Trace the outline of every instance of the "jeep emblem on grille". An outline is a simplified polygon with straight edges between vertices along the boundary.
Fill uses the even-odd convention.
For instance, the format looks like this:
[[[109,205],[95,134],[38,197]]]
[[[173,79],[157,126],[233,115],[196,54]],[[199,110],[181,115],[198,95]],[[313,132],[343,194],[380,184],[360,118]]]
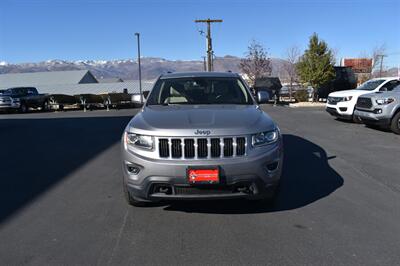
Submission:
[[[205,135],[207,136],[211,134],[211,131],[209,130],[202,130],[196,129],[198,130],[193,133],[196,135]]]

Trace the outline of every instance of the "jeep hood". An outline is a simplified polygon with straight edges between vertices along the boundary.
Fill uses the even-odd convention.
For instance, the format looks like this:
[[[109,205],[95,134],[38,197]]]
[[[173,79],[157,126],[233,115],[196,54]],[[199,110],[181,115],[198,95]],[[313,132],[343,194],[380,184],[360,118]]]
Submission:
[[[127,131],[138,134],[160,136],[206,136],[208,131],[208,136],[243,135],[272,130],[276,127],[271,118],[255,105],[174,105],[172,106],[146,106],[131,120],[127,127]],[[205,134],[195,134],[198,130]]]

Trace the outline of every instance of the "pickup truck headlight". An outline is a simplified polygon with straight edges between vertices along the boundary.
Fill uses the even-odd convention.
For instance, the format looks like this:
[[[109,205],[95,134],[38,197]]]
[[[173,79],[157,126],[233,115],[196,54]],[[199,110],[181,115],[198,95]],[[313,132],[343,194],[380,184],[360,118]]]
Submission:
[[[148,150],[152,150],[154,147],[154,137],[135,134],[133,133],[125,132],[125,141],[126,145],[130,145],[131,146]]]
[[[384,98],[382,99],[377,99],[376,102],[378,105],[384,105],[389,104],[395,101],[395,99],[393,98]]]
[[[352,100],[353,96],[345,96],[347,97],[343,97],[343,101],[348,101]]]
[[[252,136],[252,143],[254,147],[273,143],[277,141],[279,136],[279,131],[280,130],[276,129],[272,131],[258,133]]]

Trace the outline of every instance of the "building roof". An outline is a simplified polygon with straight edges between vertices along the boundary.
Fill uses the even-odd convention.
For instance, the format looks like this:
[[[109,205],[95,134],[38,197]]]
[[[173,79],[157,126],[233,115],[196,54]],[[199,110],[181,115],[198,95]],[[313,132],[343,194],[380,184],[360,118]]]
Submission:
[[[128,91],[128,93],[139,93],[139,81],[137,80],[130,81],[110,83],[99,83],[77,84],[68,84],[50,85],[46,85],[36,86],[37,90],[41,93],[52,94],[65,94],[69,95],[84,94],[98,94],[116,92],[123,92],[126,88]],[[142,91],[150,91],[153,85],[153,81],[142,81]]]
[[[124,80],[118,77],[114,78],[99,78],[97,79],[99,83],[111,83],[124,82]]]
[[[0,89],[4,89],[13,87],[24,86],[30,86],[49,85],[66,84],[93,83],[97,83],[97,81],[93,75],[87,70],[75,70],[73,71],[56,71],[46,72],[24,73],[0,74]]]
[[[162,79],[167,78],[177,78],[196,77],[238,77],[240,76],[236,73],[228,72],[174,72],[176,73],[171,73],[163,74],[161,77]]]

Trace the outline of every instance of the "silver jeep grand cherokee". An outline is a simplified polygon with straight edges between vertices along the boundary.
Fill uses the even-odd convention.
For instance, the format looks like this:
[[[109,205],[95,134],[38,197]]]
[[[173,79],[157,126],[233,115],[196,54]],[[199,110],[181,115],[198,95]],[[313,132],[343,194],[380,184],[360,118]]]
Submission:
[[[227,198],[270,199],[274,196],[281,176],[283,157],[283,142],[279,129],[272,119],[257,105],[246,84],[237,73],[197,72],[195,73],[176,73],[163,75],[159,77],[148,97],[144,107],[128,124],[122,137],[123,185],[126,198],[129,203],[136,206],[142,206],[149,202],[170,199],[223,199]],[[263,103],[269,99],[263,91],[257,94],[258,102]]]

